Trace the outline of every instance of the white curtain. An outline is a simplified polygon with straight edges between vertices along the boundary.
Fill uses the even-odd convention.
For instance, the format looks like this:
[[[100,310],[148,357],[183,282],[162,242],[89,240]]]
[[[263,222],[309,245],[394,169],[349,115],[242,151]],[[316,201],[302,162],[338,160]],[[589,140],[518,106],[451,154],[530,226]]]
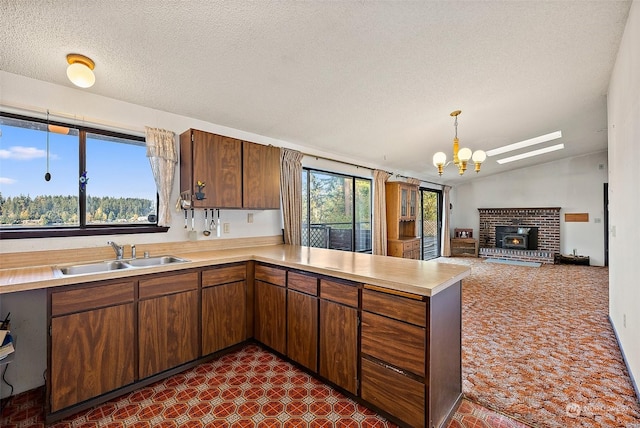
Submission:
[[[292,245],[301,245],[302,213],[302,163],[303,153],[285,148],[281,148],[281,162],[280,187],[283,207],[282,208],[284,228],[284,243]]]
[[[451,257],[450,242],[450,197],[449,192],[451,188],[450,186],[443,186],[443,202],[442,223],[442,227],[441,234],[442,238],[441,249],[441,256],[446,257]]]
[[[374,178],[374,206],[372,238],[372,253],[378,255],[387,255],[387,235],[385,183],[389,179],[391,175],[385,171],[379,170],[375,170],[373,174]]]
[[[414,178],[407,178],[406,181],[408,184],[415,185],[419,187],[421,180]]]
[[[178,161],[178,155],[176,141],[174,132],[161,129],[146,127],[146,142],[147,152],[159,196],[158,219],[158,225],[166,227],[170,226],[171,218],[170,208],[171,192],[173,186],[175,171],[175,166]]]

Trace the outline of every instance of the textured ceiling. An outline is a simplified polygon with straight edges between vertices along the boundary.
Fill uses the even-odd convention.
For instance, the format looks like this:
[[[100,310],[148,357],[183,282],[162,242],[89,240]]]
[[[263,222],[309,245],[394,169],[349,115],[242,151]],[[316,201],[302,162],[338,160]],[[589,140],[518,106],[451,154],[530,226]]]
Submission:
[[[489,149],[562,129],[566,150],[500,166],[490,157],[482,168],[485,175],[607,148],[606,90],[630,6],[630,1],[286,1],[128,1],[0,0],[0,70],[71,87],[66,77],[66,53],[83,53],[95,61],[96,84],[86,91],[266,136],[343,158],[428,180],[455,183],[457,175],[450,167],[440,181],[430,160],[435,150],[450,153],[454,129],[450,111],[462,109],[458,131],[462,146]]]

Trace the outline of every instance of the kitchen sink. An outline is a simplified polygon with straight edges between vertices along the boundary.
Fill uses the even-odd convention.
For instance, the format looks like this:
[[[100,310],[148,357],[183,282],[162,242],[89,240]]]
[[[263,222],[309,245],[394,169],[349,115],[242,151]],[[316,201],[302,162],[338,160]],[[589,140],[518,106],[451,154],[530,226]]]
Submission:
[[[85,264],[81,264],[69,266],[59,267],[60,270],[63,275],[72,275],[83,274],[98,273],[129,268],[129,265],[121,261],[104,261],[106,262],[89,263]]]
[[[158,256],[142,258],[97,262],[57,267],[62,275],[74,275],[100,273],[117,270],[157,266],[176,263],[188,262],[188,260],[173,256],[166,255],[162,256]]]
[[[134,267],[145,267],[177,263],[185,262],[189,260],[180,258],[173,256],[154,256],[156,257],[139,258],[135,259],[131,259],[124,261],[128,264]]]

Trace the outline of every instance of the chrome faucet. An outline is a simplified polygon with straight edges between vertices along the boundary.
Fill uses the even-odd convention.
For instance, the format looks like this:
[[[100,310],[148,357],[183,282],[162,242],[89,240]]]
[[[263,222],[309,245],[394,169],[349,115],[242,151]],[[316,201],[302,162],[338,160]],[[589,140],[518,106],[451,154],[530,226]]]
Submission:
[[[108,241],[107,244],[112,246],[116,254],[116,258],[117,260],[121,260],[123,258],[123,254],[124,250],[123,246],[118,245],[114,242],[112,241]]]

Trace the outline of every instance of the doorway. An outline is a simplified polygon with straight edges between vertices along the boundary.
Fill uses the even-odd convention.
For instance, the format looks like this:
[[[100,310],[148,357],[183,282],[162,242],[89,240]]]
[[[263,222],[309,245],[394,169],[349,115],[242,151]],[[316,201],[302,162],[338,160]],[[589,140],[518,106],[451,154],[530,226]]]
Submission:
[[[421,260],[428,260],[440,257],[442,218],[442,191],[430,189],[420,188],[420,200],[418,218],[418,229],[421,245]]]

